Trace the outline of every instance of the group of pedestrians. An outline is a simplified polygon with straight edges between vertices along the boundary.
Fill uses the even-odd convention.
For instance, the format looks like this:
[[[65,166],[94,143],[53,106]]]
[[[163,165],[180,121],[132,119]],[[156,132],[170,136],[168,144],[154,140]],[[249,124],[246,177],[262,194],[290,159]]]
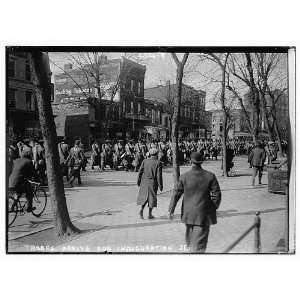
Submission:
[[[178,145],[180,163],[191,162],[192,166],[190,170],[181,175],[171,197],[169,208],[169,218],[173,220],[175,207],[183,194],[181,213],[181,219],[186,228],[185,237],[187,247],[193,252],[205,252],[209,234],[210,226],[217,223],[216,211],[221,203],[221,190],[216,176],[212,173],[203,169],[201,164],[208,159],[218,159],[218,155],[222,154],[220,141],[194,140],[181,140]],[[157,190],[163,191],[163,166],[172,163],[172,146],[170,141],[154,141],[148,142],[141,140],[135,141],[131,140],[125,141],[119,140],[114,142],[107,140],[100,146],[94,139],[91,148],[91,169],[97,166],[103,171],[108,167],[115,170],[123,169],[127,171],[131,170],[138,172],[137,181],[139,188],[137,203],[140,207],[139,217],[144,220],[144,209],[148,206],[148,219],[154,219],[153,210],[157,205]],[[28,200],[28,211],[33,210],[32,203],[32,190],[26,179],[35,178],[46,185],[47,179],[46,174],[45,151],[42,142],[37,139],[33,139],[28,142],[20,141],[9,146],[8,151],[9,187],[19,193],[25,193]],[[226,173],[233,167],[233,157],[241,152],[248,154],[248,161],[253,171],[250,183],[255,187],[255,179],[258,174],[258,184],[262,184],[262,176],[264,165],[273,161],[277,158],[278,147],[272,142],[251,142],[228,140],[226,146]],[[58,149],[61,172],[72,187],[75,179],[81,185],[81,177],[80,172],[86,168],[87,160],[83,145],[79,139],[75,140],[74,145],[70,148],[67,137],[58,142]]]
[[[192,252],[203,253],[206,251],[209,236],[210,226],[217,223],[217,217],[216,212],[220,205],[221,201],[221,191],[216,175],[202,168],[202,164],[205,159],[205,151],[201,150],[190,153],[190,159],[192,166],[190,170],[180,176],[178,182],[173,191],[168,210],[169,214],[169,219],[173,220],[176,205],[183,194],[181,209],[181,220],[185,225],[185,239],[187,248]],[[150,158],[145,159],[140,167],[137,179],[137,184],[139,188],[137,203],[140,207],[139,214],[140,219],[144,219],[144,210],[147,205],[149,210],[148,219],[153,219],[153,208],[157,207],[157,195],[158,189],[163,192],[163,184],[162,169],[163,165],[158,156],[159,152],[157,148],[150,149]],[[227,171],[231,169],[233,165],[232,160],[241,147],[248,152],[248,160],[253,170],[251,181],[252,186],[255,186],[255,179],[258,174],[258,184],[261,184],[263,168],[266,162],[273,162],[277,157],[277,150],[274,142],[267,142],[257,141],[256,143],[244,142],[242,147],[240,143],[233,143],[228,141],[226,145],[227,159],[226,164]],[[287,164],[285,160],[282,164]]]
[[[8,188],[10,192],[15,193],[19,196],[25,194],[27,201],[28,201],[27,212],[31,212],[36,208],[32,206],[33,194],[32,188],[30,182],[32,180],[38,181],[42,184],[47,184],[46,169],[45,155],[45,151],[41,141],[37,139],[33,139],[29,141],[20,141],[12,143],[8,148],[8,153],[7,157],[8,161],[7,166],[8,184]]]
[[[11,143],[8,147],[8,153],[7,157],[8,161],[7,168],[7,174],[9,177],[12,172],[14,163],[14,161],[19,158],[22,158],[24,153],[27,153],[27,158],[31,159],[32,165],[34,170],[33,177],[36,181],[38,181],[43,185],[47,185],[46,167],[45,154],[45,150],[43,145],[43,141],[37,138],[34,138],[29,140],[16,140]]]
[[[197,252],[202,253],[206,251],[210,226],[217,223],[216,211],[220,205],[221,199],[221,192],[219,184],[214,174],[202,168],[202,164],[205,159],[202,152],[191,152],[192,169],[180,176],[178,183],[173,192],[169,207],[169,219],[173,220],[176,204],[184,193],[181,211],[181,219],[186,228],[185,239],[187,248],[192,252]],[[150,158],[145,159],[140,167],[137,179],[137,185],[140,187],[137,199],[137,204],[141,207],[139,211],[139,218],[144,219],[144,209],[147,205],[149,210],[148,219],[154,219],[152,212],[153,208],[157,207],[157,190],[163,191],[162,163],[158,158],[158,150],[153,147],[150,151]]]

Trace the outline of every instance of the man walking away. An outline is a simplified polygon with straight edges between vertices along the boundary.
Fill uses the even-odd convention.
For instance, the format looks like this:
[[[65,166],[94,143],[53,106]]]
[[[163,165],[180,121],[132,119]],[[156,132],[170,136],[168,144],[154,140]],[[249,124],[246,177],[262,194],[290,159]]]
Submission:
[[[178,184],[174,191],[170,202],[169,211],[169,218],[172,219],[176,205],[182,194],[184,194],[181,211],[181,219],[184,224],[185,222],[186,229],[185,238],[187,247],[192,252],[204,253],[206,250],[210,226],[217,223],[216,213],[221,201],[221,193],[219,185],[215,175],[212,173],[203,169],[202,164],[204,157],[198,152],[193,152],[191,155],[192,169],[180,176]]]
[[[262,181],[262,175],[264,164],[266,157],[266,153],[262,146],[261,142],[256,142],[256,146],[255,147],[250,154],[249,159],[252,166],[253,167],[252,182],[251,181],[253,188],[255,185],[255,177],[258,175],[259,184],[262,184],[261,179]]]
[[[149,211],[148,219],[153,219],[154,217],[152,214],[152,209],[157,206],[157,191],[159,186],[160,191],[164,190],[163,189],[162,168],[162,163],[158,159],[158,150],[155,148],[151,148],[149,152],[151,156],[149,159],[145,159],[142,163],[138,175],[137,184],[140,188],[137,200],[137,204],[142,206],[139,213],[141,219],[143,219],[143,210],[148,203]]]

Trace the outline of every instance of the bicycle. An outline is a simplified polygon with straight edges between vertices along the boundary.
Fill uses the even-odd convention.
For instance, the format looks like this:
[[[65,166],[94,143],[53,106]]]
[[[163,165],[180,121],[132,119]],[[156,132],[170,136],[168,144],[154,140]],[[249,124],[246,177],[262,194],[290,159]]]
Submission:
[[[28,204],[28,200],[24,197],[22,197],[23,194],[18,195],[15,193],[8,196],[8,219],[7,217],[8,227],[9,227],[13,224],[16,219],[18,215],[25,215]],[[32,205],[36,208],[30,212],[36,217],[40,217],[44,211],[46,207],[47,203],[47,196],[46,192],[40,183],[36,182],[26,179],[30,183],[33,193],[33,201]]]

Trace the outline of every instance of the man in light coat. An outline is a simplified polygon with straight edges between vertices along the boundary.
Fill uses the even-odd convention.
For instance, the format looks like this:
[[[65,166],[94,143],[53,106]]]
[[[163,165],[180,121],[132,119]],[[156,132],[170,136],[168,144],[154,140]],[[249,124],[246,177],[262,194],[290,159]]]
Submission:
[[[203,154],[194,151],[191,155],[192,169],[180,176],[179,181],[173,193],[169,207],[169,218],[172,219],[176,205],[182,194],[184,194],[181,211],[181,219],[184,224],[185,222],[186,229],[185,238],[187,246],[191,252],[198,252],[202,253],[206,251],[209,233],[210,225],[217,223],[216,213],[221,201],[221,193],[219,184],[214,174],[202,168],[202,163],[204,159]]]
[[[140,218],[143,219],[143,210],[148,203],[149,211],[148,219],[153,219],[154,217],[152,214],[152,209],[157,206],[157,193],[158,187],[162,192],[163,188],[162,167],[162,163],[158,159],[158,150],[155,148],[151,148],[149,152],[150,154],[150,158],[143,160],[143,161],[139,170],[137,181],[137,184],[140,188],[137,200],[137,204],[142,206],[139,213]]]

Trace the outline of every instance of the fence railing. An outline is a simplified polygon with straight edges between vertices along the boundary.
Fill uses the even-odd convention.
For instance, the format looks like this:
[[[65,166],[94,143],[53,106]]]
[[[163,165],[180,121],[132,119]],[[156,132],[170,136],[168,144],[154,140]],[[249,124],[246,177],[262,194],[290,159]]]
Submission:
[[[261,251],[261,244],[260,229],[261,225],[260,212],[256,212],[256,214],[253,225],[252,225],[238,238],[224,251],[224,253],[228,253],[237,245],[253,230],[254,230],[254,253],[260,253]]]

